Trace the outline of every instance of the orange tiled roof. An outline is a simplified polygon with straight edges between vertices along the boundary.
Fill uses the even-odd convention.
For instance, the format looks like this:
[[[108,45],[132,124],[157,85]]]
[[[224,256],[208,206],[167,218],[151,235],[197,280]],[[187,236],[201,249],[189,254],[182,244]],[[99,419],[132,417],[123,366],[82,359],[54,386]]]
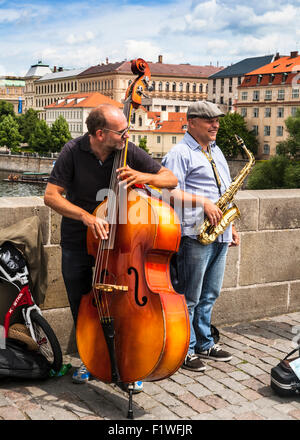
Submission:
[[[295,72],[300,70],[299,65],[300,67],[300,57],[296,51],[295,55],[297,54],[297,56],[285,56],[281,57],[273,62],[259,68],[246,74],[246,76],[248,75],[263,74],[280,73],[284,73]]]
[[[112,99],[98,92],[88,92],[86,93],[71,94],[62,99],[64,100],[58,104],[57,102],[47,106],[44,108],[94,108],[102,104],[111,104],[123,109],[123,104]]]

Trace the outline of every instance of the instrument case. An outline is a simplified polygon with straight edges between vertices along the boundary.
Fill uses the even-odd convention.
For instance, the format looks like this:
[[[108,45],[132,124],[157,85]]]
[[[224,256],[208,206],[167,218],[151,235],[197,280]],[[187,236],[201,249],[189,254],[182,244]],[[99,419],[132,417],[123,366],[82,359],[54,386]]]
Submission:
[[[271,387],[277,395],[284,397],[299,395],[300,391],[300,380],[294,372],[290,366],[290,362],[300,357],[300,346],[291,352],[276,366],[271,369]],[[289,359],[288,358],[292,355],[299,350],[299,356]]]

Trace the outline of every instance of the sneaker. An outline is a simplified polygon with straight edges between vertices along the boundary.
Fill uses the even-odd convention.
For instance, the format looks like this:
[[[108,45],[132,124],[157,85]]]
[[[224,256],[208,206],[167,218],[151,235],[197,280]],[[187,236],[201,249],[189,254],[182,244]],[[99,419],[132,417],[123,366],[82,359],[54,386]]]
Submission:
[[[82,363],[78,369],[73,373],[72,380],[74,383],[81,384],[88,382],[91,376],[91,375],[83,363]]]
[[[232,355],[228,352],[224,350],[217,344],[215,344],[215,345],[208,349],[208,350],[200,352],[196,351],[197,356],[200,358],[209,360],[222,361],[226,362],[231,360],[232,359]]]
[[[182,368],[188,370],[200,372],[205,371],[206,367],[196,354],[188,354],[185,359],[184,363],[182,364]]]

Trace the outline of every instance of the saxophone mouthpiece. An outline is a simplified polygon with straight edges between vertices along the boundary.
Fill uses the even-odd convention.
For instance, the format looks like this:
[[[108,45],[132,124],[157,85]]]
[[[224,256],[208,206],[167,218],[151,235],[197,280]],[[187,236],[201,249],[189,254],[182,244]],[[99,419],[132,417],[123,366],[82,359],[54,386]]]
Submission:
[[[241,147],[244,143],[243,139],[237,135],[236,134],[234,135],[237,142]]]

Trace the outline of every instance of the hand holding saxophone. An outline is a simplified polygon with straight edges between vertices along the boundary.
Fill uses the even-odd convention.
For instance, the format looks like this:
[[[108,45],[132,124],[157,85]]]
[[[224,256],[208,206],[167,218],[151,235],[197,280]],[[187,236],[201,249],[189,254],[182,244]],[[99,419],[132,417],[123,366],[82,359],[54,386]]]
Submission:
[[[214,203],[210,200],[204,197],[203,202],[203,208],[206,215],[209,220],[210,224],[214,226],[217,226],[218,222],[222,219],[223,214],[220,208]]]

